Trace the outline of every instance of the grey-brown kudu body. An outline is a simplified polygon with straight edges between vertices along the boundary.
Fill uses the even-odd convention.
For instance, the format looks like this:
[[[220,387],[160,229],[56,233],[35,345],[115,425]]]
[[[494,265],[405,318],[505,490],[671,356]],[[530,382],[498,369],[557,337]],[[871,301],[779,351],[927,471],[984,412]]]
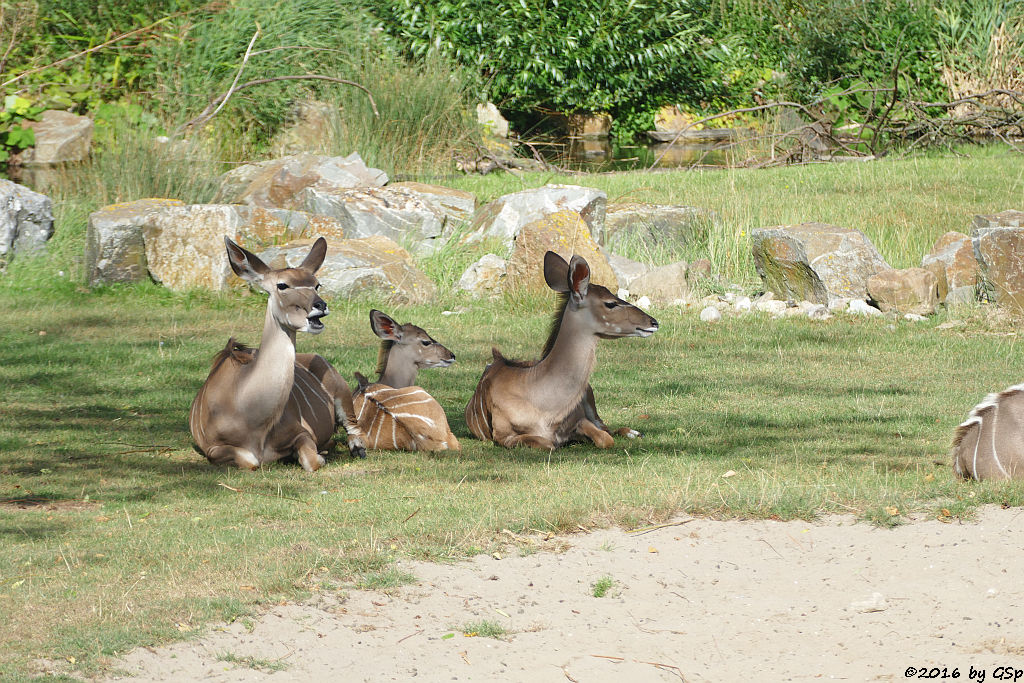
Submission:
[[[351,454],[366,457],[354,414],[351,391],[345,381],[325,359],[315,354],[295,354],[296,331],[317,334],[325,329],[321,319],[329,313],[326,304],[317,293],[319,284],[314,274],[326,257],[326,241],[320,237],[299,267],[273,270],[251,253],[225,237],[229,265],[238,276],[268,292],[269,297],[259,349],[245,347],[232,340],[216,357],[209,375],[192,404],[189,421],[191,434],[199,450],[213,463],[251,469],[294,454],[305,470],[314,472],[326,462],[319,452],[328,448],[338,423],[345,425]]]
[[[379,376],[375,383],[369,384],[364,376],[355,373],[359,386],[354,397],[356,420],[365,437],[367,448],[393,450],[460,450],[460,444],[450,429],[445,413],[436,400],[420,387],[414,386],[419,368],[448,368],[455,360],[455,355],[418,326],[408,323],[401,325],[379,310],[370,310],[371,329],[381,340],[377,371]]]
[[[958,475],[966,479],[984,480],[1017,479],[1024,478],[1024,385],[1014,385],[996,394],[991,394],[973,408],[969,416],[955,431],[953,444],[954,470]]]
[[[506,360],[496,348],[492,351],[494,359],[487,367],[464,414],[470,431],[479,439],[490,440],[507,447],[526,446],[549,449],[558,447],[570,441],[588,439],[601,448],[611,447],[615,441],[597,414],[589,379],[596,361],[596,346],[600,339],[651,335],[658,329],[658,322],[638,308],[615,296],[605,287],[590,283],[590,267],[583,258],[574,255],[568,264],[558,255],[550,251],[545,254],[544,275],[547,285],[563,296],[562,308],[558,313],[541,359],[535,363]]]

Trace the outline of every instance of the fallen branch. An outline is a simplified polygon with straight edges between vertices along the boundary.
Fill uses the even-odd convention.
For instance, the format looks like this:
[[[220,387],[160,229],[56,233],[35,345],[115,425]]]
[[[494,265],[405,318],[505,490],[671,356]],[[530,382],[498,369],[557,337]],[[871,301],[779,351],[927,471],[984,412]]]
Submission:
[[[172,137],[177,137],[185,129],[205,123],[213,116],[218,105],[234,93],[250,87],[274,82],[300,80],[321,80],[355,87],[365,92],[369,100],[375,116],[379,118],[379,112],[375,102],[369,90],[360,84],[344,79],[315,74],[303,74],[255,79],[233,88],[212,100],[200,114],[180,126]]]
[[[638,528],[626,531],[630,534],[642,535],[659,529],[687,524],[695,520],[691,517],[690,519],[674,522],[666,523],[645,527]]]

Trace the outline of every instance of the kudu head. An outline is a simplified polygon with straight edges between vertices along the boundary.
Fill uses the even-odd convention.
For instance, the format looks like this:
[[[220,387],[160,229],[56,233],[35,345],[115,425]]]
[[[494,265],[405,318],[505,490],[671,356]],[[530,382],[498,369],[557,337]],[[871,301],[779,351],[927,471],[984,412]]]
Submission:
[[[321,319],[328,314],[327,303],[316,293],[320,285],[314,273],[323,263],[326,253],[327,243],[323,237],[318,238],[301,264],[293,268],[272,269],[258,257],[225,237],[228,259],[233,272],[247,282],[266,291],[269,295],[268,312],[281,327],[291,332],[301,331],[317,334],[325,330]]]
[[[451,351],[431,337],[424,329],[410,323],[400,325],[392,318],[380,311],[374,309],[370,311],[371,328],[376,335],[386,342],[390,342],[387,352],[390,359],[381,358],[378,371],[383,373],[385,364],[399,364],[407,366],[413,366],[417,369],[447,367],[455,362],[455,356]]]
[[[648,337],[658,329],[658,322],[640,309],[614,295],[606,287],[590,283],[590,268],[586,260],[578,255],[574,255],[569,263],[556,253],[548,250],[544,259],[544,275],[546,283],[553,290],[568,297],[565,311],[580,319],[584,327],[600,338],[613,338],[633,336]]]

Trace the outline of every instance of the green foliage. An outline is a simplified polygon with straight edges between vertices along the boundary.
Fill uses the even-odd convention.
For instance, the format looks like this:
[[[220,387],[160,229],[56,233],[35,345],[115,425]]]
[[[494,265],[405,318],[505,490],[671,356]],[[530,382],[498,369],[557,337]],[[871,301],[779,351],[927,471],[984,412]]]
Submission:
[[[43,109],[33,105],[31,101],[26,98],[10,95],[4,98],[3,107],[0,111],[0,162],[6,161],[11,154],[33,146],[35,142],[34,131],[30,128],[22,125],[25,121],[38,119]]]
[[[615,579],[609,575],[606,575],[599,578],[592,586],[592,595],[596,598],[601,598],[606,596],[615,585]]]
[[[556,2],[545,0],[521,0],[511,3],[494,0],[435,0],[424,3],[407,0],[396,3],[374,0],[369,3],[388,30],[396,34],[410,55],[421,56],[436,51],[477,70],[486,82],[490,97],[508,108],[526,110],[542,108],[566,112],[588,111],[629,112],[671,93],[701,90],[702,84],[695,78],[703,1],[640,0]]]

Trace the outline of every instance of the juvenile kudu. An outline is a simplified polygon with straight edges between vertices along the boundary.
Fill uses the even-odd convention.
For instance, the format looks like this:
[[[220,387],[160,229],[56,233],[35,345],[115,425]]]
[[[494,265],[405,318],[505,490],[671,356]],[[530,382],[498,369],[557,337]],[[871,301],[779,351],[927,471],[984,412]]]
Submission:
[[[348,446],[353,456],[365,457],[365,451],[354,415],[351,392],[345,381],[326,360],[315,354],[295,354],[296,332],[321,333],[325,327],[321,319],[329,313],[327,305],[316,292],[319,286],[315,273],[325,258],[327,245],[323,237],[317,240],[302,263],[296,268],[272,269],[256,256],[225,237],[229,265],[239,277],[267,292],[269,297],[260,345],[256,350],[230,340],[225,348],[215,356],[211,372],[192,403],[189,420],[191,434],[199,450],[213,463],[251,469],[294,454],[305,470],[314,472],[326,462],[319,452],[327,449],[338,424],[343,424],[348,434]]]
[[[979,480],[1024,478],[1024,385],[1016,385],[996,394],[991,394],[974,407],[967,419],[955,430],[953,445],[954,471],[963,478]]]
[[[460,450],[460,444],[450,429],[445,413],[437,401],[421,388],[414,385],[419,368],[441,368],[450,366],[455,360],[454,354],[419,327],[409,323],[402,325],[380,311],[370,310],[371,329],[382,340],[378,358],[378,380],[369,385],[364,377],[356,372],[359,385],[354,397],[355,416],[369,448],[391,450]]]
[[[596,347],[599,339],[635,336],[648,337],[658,329],[658,322],[638,308],[615,296],[605,287],[590,283],[590,267],[583,258],[574,255],[568,264],[558,255],[550,251],[545,254],[544,275],[547,285],[561,295],[561,302],[541,359],[534,362],[508,361],[495,347],[492,363],[488,365],[465,411],[467,426],[477,438],[509,447],[522,445],[547,449],[556,448],[570,441],[588,439],[601,448],[612,447],[613,437],[598,416],[589,379],[596,361]]]

